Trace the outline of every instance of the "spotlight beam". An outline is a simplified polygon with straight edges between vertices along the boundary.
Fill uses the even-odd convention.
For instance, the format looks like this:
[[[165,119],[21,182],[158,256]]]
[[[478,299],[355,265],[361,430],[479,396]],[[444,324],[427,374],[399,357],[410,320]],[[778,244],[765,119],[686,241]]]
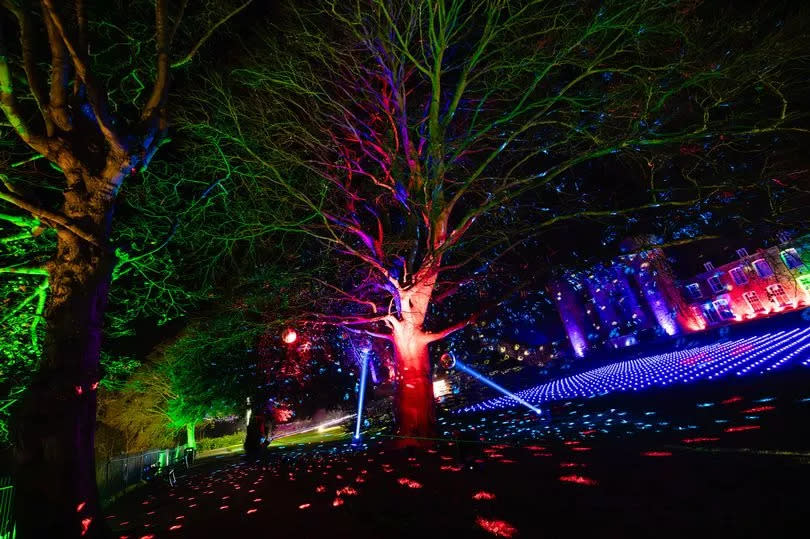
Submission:
[[[362,365],[358,399],[357,418],[354,438],[359,441],[362,419],[362,415],[367,377],[368,365],[368,360],[369,352],[364,351],[362,355]]]
[[[456,359],[455,363],[455,367],[470,375],[478,380],[502,393],[503,394],[528,408],[537,414],[542,416],[542,411],[525,400],[518,396],[510,392],[501,386],[472,369]]]

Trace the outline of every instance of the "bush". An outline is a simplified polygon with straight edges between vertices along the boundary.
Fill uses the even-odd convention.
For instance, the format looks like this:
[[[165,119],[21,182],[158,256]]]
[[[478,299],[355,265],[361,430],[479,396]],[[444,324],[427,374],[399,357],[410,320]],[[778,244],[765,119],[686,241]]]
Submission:
[[[233,434],[214,438],[204,438],[197,441],[197,451],[204,451],[237,445],[243,443],[245,438],[245,433],[241,432],[238,432]]]

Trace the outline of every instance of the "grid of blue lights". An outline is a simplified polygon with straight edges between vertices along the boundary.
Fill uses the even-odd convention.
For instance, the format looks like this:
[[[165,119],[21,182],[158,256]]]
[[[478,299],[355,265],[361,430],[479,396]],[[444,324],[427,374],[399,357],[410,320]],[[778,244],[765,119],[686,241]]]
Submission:
[[[555,401],[579,398],[588,398],[615,392],[643,390],[652,386],[665,386],[678,383],[689,383],[701,380],[714,380],[733,374],[739,376],[765,373],[794,364],[810,366],[810,326],[749,337],[616,363],[545,383],[516,393],[518,397],[534,405]],[[521,406],[513,398],[503,396],[462,408],[458,412],[486,411]]]

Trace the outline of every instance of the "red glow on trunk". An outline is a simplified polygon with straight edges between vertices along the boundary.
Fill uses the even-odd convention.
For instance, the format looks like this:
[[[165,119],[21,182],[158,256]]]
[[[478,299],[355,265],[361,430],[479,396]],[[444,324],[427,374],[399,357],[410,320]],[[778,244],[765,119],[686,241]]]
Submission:
[[[435,437],[435,422],[434,399],[428,348],[421,331],[413,328],[409,331],[407,326],[394,333],[394,347],[397,370],[400,377],[396,399],[398,435],[402,437],[400,445],[424,445],[429,442],[429,438]]]
[[[93,518],[89,517],[88,518],[82,519],[81,522],[82,529],[81,534],[83,537],[88,531],[89,527],[92,522]]]

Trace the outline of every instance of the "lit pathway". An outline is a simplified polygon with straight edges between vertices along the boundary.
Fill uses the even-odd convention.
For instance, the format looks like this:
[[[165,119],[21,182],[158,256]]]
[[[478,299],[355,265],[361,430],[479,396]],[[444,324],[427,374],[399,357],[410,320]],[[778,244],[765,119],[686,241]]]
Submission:
[[[721,378],[730,375],[740,376],[764,373],[796,364],[810,366],[810,325],[789,330],[761,334],[756,336],[620,362],[559,379],[520,391],[515,394],[533,404],[576,398],[591,397],[616,392],[641,390],[651,387]],[[491,410],[521,406],[518,402],[507,397],[499,397],[462,408],[462,412]]]

